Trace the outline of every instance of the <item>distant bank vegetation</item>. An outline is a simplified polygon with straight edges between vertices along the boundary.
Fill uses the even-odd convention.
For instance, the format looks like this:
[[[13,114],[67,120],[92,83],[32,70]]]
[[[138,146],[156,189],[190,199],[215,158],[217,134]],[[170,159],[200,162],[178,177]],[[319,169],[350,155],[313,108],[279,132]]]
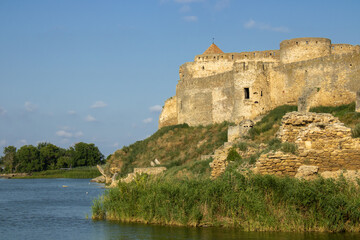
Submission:
[[[30,145],[25,145],[18,149],[13,146],[6,146],[3,151],[4,156],[0,160],[0,161],[4,167],[1,172],[10,173],[28,173],[59,169],[66,168],[70,168],[86,166],[94,166],[97,164],[102,164],[104,159],[103,155],[95,145],[86,143],[80,142],[71,147],[64,149],[49,143],[40,143],[36,146]]]

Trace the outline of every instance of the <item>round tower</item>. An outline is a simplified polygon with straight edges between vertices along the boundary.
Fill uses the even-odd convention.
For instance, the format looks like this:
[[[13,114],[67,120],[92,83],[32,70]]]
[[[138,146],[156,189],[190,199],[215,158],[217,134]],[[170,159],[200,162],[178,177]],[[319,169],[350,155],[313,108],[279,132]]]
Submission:
[[[294,38],[296,39],[285,40],[280,43],[280,61],[283,63],[288,63],[308,60],[332,54],[331,53],[331,40],[326,38]]]

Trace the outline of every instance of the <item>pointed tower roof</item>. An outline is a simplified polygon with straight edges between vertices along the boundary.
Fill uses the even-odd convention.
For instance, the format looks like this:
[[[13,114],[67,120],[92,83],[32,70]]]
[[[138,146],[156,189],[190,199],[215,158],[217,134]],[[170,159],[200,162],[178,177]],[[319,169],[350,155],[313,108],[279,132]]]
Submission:
[[[218,46],[213,43],[210,45],[210,47],[202,54],[219,54],[224,52],[218,47]]]

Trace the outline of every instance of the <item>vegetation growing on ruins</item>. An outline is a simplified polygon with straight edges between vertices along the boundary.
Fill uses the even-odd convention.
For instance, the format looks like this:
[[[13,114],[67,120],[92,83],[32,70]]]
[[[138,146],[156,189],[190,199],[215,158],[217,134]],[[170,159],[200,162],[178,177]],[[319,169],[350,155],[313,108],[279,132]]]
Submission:
[[[107,162],[107,169],[114,165],[122,165],[121,170],[121,176],[124,176],[129,173],[132,172],[134,167],[149,167],[152,160],[159,159],[162,166],[169,168],[176,166],[180,166],[188,162],[199,160],[201,155],[212,154],[214,150],[221,146],[225,142],[227,141],[227,129],[228,123],[224,122],[225,123],[205,126],[190,127],[186,124],[164,127],[148,138],[142,141],[138,141],[131,145],[123,148],[117,151],[111,156]]]
[[[308,181],[287,177],[254,174],[249,170],[254,164],[261,153],[280,150],[294,154],[298,151],[294,143],[283,143],[275,137],[275,132],[279,127],[281,119],[285,113],[295,110],[295,106],[281,106],[271,112],[255,125],[248,138],[233,145],[228,155],[228,166],[224,174],[215,180],[210,180],[211,169],[209,165],[211,158],[199,161],[200,154],[210,154],[226,140],[227,123],[204,127],[190,127],[186,125],[180,125],[162,128],[151,137],[128,147],[128,152],[133,154],[121,160],[134,159],[133,163],[139,164],[139,158],[147,164],[146,159],[154,159],[156,155],[145,155],[154,150],[158,156],[162,151],[169,153],[169,149],[163,149],[162,142],[166,142],[170,148],[174,148],[171,142],[182,142],[185,154],[173,155],[169,154],[169,159],[164,163],[169,168],[163,174],[155,176],[138,175],[133,182],[127,183],[120,182],[118,187],[108,190],[105,195],[94,201],[93,208],[93,219],[102,219],[137,222],[193,226],[227,226],[236,227],[246,231],[328,231],[332,232],[355,231],[360,231],[360,192],[358,188],[360,180],[356,182],[348,181],[343,178],[336,180],[319,178],[312,181]],[[314,111],[323,111],[328,112],[340,118],[348,125],[358,124],[353,129],[353,133],[359,130],[359,114],[354,112],[354,104],[330,108],[324,107],[311,109]],[[210,146],[203,148],[207,151],[197,151],[204,143],[212,140]],[[189,142],[183,139],[194,139]]]

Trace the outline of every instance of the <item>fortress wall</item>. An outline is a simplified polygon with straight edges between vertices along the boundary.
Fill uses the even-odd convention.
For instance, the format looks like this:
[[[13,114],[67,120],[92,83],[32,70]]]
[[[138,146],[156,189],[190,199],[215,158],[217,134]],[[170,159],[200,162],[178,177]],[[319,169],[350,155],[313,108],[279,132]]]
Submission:
[[[331,40],[324,38],[295,38],[297,39],[285,40],[280,43],[280,61],[285,64],[288,63],[307,60],[321,57],[326,56],[331,54]]]
[[[270,98],[268,72],[272,65],[271,63],[255,62],[242,62],[234,64],[234,90],[235,94],[234,99],[234,111],[232,117],[232,122],[238,123],[244,119],[252,119],[259,115],[268,111],[269,109]],[[248,94],[246,93],[248,90]]]
[[[360,46],[358,45],[355,46],[350,44],[332,44],[331,47],[331,54],[342,54],[347,53],[360,52]]]
[[[233,64],[239,62],[277,62],[280,58],[280,54],[279,50],[269,50],[267,51],[244,52],[240,53],[233,53],[215,54],[199,55],[195,57],[194,62],[188,63],[184,66],[186,69],[187,75],[193,78],[200,78],[210,76],[229,71],[233,70]]]
[[[176,91],[178,115],[178,124],[185,123],[191,125],[207,125],[213,123],[227,121],[231,118],[231,114],[233,110],[234,100],[233,73],[232,71],[213,76],[186,80],[186,79],[179,81]]]
[[[287,102],[293,101],[297,102],[298,98],[305,95],[310,92],[316,90],[313,97],[311,97],[310,106],[329,105],[337,106],[335,105],[347,104],[355,100],[355,93],[360,87],[360,54],[344,54],[342,55],[332,55],[321,58],[289,64],[281,65],[274,70],[279,73],[273,74],[279,76],[275,78],[271,78],[272,86],[274,82],[277,87],[271,89],[273,97],[280,96],[282,93],[287,98]],[[281,89],[281,83],[275,83],[279,81],[284,81],[283,89]]]

